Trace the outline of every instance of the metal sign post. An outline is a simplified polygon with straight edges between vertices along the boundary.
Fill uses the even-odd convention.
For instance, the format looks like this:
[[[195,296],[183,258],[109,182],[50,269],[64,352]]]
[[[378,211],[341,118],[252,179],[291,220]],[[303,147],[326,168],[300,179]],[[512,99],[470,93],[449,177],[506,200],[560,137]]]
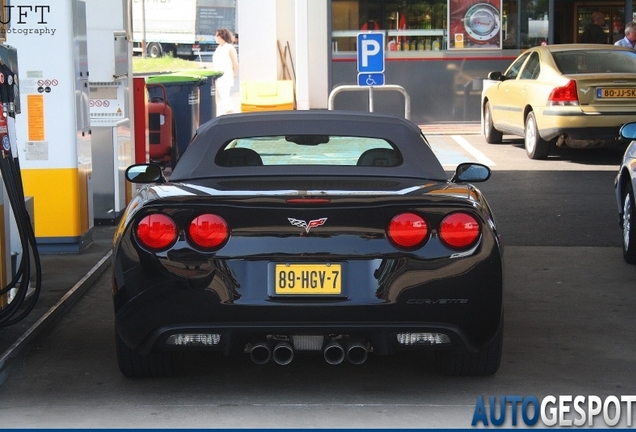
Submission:
[[[357,35],[357,57],[358,85],[362,87],[368,87],[369,91],[369,112],[374,112],[373,101],[373,86],[381,86],[385,84],[384,75],[385,63],[384,36],[384,32],[365,32]]]
[[[384,74],[385,64],[385,36],[383,32],[366,32],[357,34],[357,57],[358,85],[344,85],[334,88],[330,93],[328,101],[328,109],[333,111],[336,94],[345,91],[366,91],[368,88],[369,96],[369,112],[373,112],[374,108],[373,91],[376,90],[399,91],[404,96],[405,104],[404,115],[406,119],[410,119],[410,97],[403,87],[396,85],[385,85],[385,78]]]

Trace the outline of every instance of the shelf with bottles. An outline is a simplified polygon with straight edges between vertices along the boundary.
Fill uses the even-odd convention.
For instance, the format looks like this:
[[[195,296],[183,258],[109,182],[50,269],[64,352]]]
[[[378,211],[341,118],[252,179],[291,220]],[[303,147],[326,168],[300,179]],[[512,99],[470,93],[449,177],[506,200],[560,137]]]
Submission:
[[[391,37],[387,43],[387,51],[391,52],[400,51],[438,51],[446,49],[447,45],[445,36],[428,36],[408,37],[399,35],[401,36]]]
[[[404,29],[402,30],[383,30],[385,34],[386,51],[428,51],[445,50],[447,46],[447,33],[445,29]],[[332,31],[332,44],[335,51],[343,52],[356,50],[355,46],[357,35],[362,32],[356,30],[348,30],[344,31]]]
[[[398,30],[392,29],[394,30],[378,30],[385,33],[386,37],[407,36],[407,37],[420,36],[446,36],[446,29],[406,29]],[[363,32],[359,30],[339,30],[332,32],[332,38],[356,38],[359,33]]]

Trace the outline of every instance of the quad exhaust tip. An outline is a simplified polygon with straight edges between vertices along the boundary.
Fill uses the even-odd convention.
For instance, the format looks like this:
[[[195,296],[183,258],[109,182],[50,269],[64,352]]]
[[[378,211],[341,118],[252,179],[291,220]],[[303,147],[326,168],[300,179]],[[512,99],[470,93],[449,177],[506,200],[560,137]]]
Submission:
[[[361,342],[352,342],[347,345],[346,352],[346,357],[349,362],[353,364],[358,365],[363,364],[367,360],[368,354],[368,349],[366,345]]]
[[[326,342],[322,349],[323,358],[328,364],[335,365],[342,363],[345,359],[351,363],[357,365],[363,364],[367,359],[370,348],[367,342],[356,340],[346,340],[342,343],[336,340],[331,339]],[[266,364],[271,360],[280,365],[286,365],[291,363],[294,357],[295,353],[293,345],[286,341],[281,341],[272,346],[271,341],[263,341],[247,345],[246,350],[249,354],[252,361],[257,364]]]
[[[272,353],[271,348],[269,343],[265,342],[259,342],[252,345],[248,346],[248,351],[251,359],[254,363],[259,364],[266,364],[271,359]]]
[[[329,341],[325,346],[323,350],[323,356],[325,360],[328,364],[335,365],[342,363],[344,360],[346,355],[343,346],[339,343],[335,341]]]
[[[274,347],[272,355],[275,362],[280,365],[285,365],[290,364],[294,357],[294,351],[292,346],[287,342],[280,342]]]

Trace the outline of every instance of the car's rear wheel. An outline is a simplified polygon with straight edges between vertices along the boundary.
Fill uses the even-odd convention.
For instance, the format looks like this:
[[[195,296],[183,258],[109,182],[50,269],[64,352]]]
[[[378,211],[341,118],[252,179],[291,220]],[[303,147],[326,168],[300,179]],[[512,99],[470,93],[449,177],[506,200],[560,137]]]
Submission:
[[[626,262],[632,264],[636,264],[636,228],[634,224],[636,221],[636,202],[634,198],[634,193],[631,181],[631,178],[625,189],[623,200],[623,214],[622,218],[623,240],[623,257]]]
[[[475,353],[470,353],[450,351],[440,351],[436,352],[436,362],[439,372],[444,375],[455,376],[485,376],[495,374],[500,367],[503,344],[503,322],[496,335],[492,341]]]
[[[526,118],[524,141],[526,152],[529,158],[537,160],[538,159],[544,159],[548,156],[550,148],[550,143],[542,139],[539,133],[534,112],[530,111]]]
[[[484,108],[484,133],[486,142],[490,144],[497,144],[502,142],[503,138],[503,133],[495,129],[493,122],[491,109],[489,102],[486,102]]]
[[[176,375],[180,369],[183,361],[182,353],[176,352],[167,352],[153,351],[146,355],[142,355],[135,352],[126,345],[116,332],[116,351],[119,367],[123,375],[133,378],[154,377],[166,377]]]

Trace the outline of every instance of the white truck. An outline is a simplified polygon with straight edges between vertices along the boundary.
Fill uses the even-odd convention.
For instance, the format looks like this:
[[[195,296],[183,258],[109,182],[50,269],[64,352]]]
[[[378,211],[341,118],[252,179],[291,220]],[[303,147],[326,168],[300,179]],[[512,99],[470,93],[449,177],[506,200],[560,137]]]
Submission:
[[[236,11],[235,0],[132,0],[133,53],[141,53],[145,44],[146,54],[150,57],[159,57],[167,53],[171,53],[176,57],[193,58],[204,52],[213,52],[216,47],[215,33],[218,28],[227,28],[236,34]]]

